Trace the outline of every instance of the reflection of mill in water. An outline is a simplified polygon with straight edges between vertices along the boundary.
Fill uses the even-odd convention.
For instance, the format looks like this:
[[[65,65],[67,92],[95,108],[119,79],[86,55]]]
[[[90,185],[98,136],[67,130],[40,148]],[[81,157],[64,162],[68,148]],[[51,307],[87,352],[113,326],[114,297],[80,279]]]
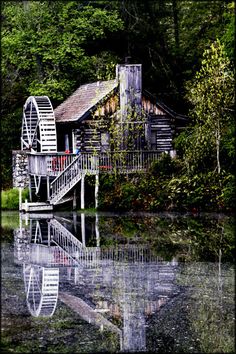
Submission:
[[[86,247],[85,236],[85,216],[81,213],[81,241],[74,236],[62,223],[62,219],[48,215],[30,218],[28,228],[23,228],[21,219],[21,226],[15,233],[15,258],[23,264],[24,281],[28,308],[32,316],[52,316],[56,308],[58,298],[80,315],[84,319],[90,322],[106,328],[120,335],[121,350],[146,350],[146,317],[156,311],[178,292],[178,287],[174,284],[177,265],[176,261],[162,262],[148,247],[132,245],[122,245],[106,248],[100,247],[98,224],[98,215],[95,223],[96,247]],[[120,321],[122,329],[112,323],[112,318],[116,318]]]

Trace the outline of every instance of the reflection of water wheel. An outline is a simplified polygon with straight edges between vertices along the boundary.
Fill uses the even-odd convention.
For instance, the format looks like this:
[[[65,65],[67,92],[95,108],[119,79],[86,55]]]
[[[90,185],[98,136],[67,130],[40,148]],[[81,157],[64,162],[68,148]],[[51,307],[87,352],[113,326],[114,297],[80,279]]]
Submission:
[[[46,96],[30,96],[26,101],[23,111],[22,130],[21,141],[22,143],[21,150],[30,149],[34,151],[45,152],[56,152],[57,150],[56,128],[55,123],[55,118],[52,105],[48,97]]]
[[[26,265],[24,263],[24,268],[23,270],[24,274],[25,292],[26,290],[27,305],[30,312],[34,317],[42,316],[43,317],[47,317],[52,316],[56,308],[58,295],[59,281],[59,268],[47,268],[38,266]]]

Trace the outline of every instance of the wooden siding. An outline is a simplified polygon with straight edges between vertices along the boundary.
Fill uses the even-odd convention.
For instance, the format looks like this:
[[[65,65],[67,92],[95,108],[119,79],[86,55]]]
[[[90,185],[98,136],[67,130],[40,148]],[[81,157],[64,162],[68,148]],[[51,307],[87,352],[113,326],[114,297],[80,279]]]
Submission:
[[[142,97],[142,107],[143,111],[147,114],[152,114],[160,116],[161,115],[165,115],[166,113],[162,110],[155,104],[148,99],[144,97]]]
[[[73,132],[72,133],[74,137],[74,144],[73,148],[74,150],[79,149],[81,151],[82,142],[82,138],[81,129],[73,129]]]
[[[119,107],[119,101],[118,94],[115,94],[106,100],[104,103],[99,106],[93,115],[96,117],[101,116],[111,115],[118,111]],[[142,110],[147,114],[161,115],[165,115],[166,113],[155,104],[148,99],[144,97],[142,97]]]
[[[144,130],[143,136],[140,134],[139,138],[135,137],[133,146],[128,146],[128,150],[143,149],[145,145],[148,150],[156,150],[159,152],[168,151],[172,150],[172,141],[173,137],[176,133],[176,130],[174,118],[168,114],[149,99],[144,97],[142,99],[142,110],[146,117],[146,122],[142,123]],[[78,128],[74,127],[72,134],[73,134],[73,153],[77,147],[81,152],[92,153],[96,152],[97,153],[104,151],[101,140],[101,135],[107,133],[107,127],[103,125],[106,121],[108,125],[111,116],[121,112],[119,109],[119,103],[118,94],[114,94],[101,104],[94,113],[91,113],[89,117],[81,122],[77,123]],[[108,151],[110,147],[107,145],[104,150]],[[140,125],[137,121],[132,124]],[[122,124],[121,129],[125,130]],[[98,121],[99,117],[101,118],[100,122]],[[141,121],[143,118],[139,117]],[[126,131],[128,135],[128,130],[126,130]]]
[[[172,142],[174,130],[174,126],[170,116],[166,115],[162,114],[164,115],[153,115],[150,117],[151,133],[151,149],[155,149],[159,152],[169,151],[172,150]]]
[[[99,152],[100,150],[101,141],[100,132],[98,129],[86,126],[85,126],[82,132],[82,150],[83,152],[92,153]]]
[[[117,95],[113,95],[104,102],[106,103],[101,104],[96,110],[93,115],[94,115],[94,117],[104,116],[108,116],[114,114],[118,109],[119,104],[118,95],[116,94]]]
[[[73,131],[75,144],[75,148],[79,148],[79,151],[82,152],[91,153],[100,152],[101,146],[101,134],[100,129],[98,129],[93,125],[88,125],[85,121],[83,125],[82,123],[80,129],[77,129]]]
[[[170,151],[172,148],[172,138],[174,131],[173,119],[148,99],[143,97],[142,100],[142,108],[146,115],[146,124],[144,124],[144,128],[145,132],[143,138],[140,137],[140,143],[134,142],[137,148],[142,148],[141,141],[145,140],[146,146],[152,150],[156,150],[160,152],[165,151]],[[101,132],[105,133],[106,131],[102,125],[95,123],[91,115],[88,119],[83,121],[80,125],[80,129],[76,129],[76,144],[82,151],[90,153],[101,151]],[[116,113],[119,108],[118,95],[116,94],[111,97],[101,106],[97,109],[94,115],[95,118],[100,116],[104,122],[104,116],[106,116],[107,122],[109,124],[109,116]]]

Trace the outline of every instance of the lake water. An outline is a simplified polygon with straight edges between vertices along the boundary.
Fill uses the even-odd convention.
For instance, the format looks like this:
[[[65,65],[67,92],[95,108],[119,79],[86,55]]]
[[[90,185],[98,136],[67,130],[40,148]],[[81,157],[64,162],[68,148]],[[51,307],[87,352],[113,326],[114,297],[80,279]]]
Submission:
[[[204,215],[198,216],[171,214],[132,214],[88,213],[23,214],[2,212],[2,285],[1,289],[2,305],[2,350],[6,352],[41,353],[153,352],[170,353],[234,353],[235,335],[235,318],[234,221],[232,217],[221,215]]]

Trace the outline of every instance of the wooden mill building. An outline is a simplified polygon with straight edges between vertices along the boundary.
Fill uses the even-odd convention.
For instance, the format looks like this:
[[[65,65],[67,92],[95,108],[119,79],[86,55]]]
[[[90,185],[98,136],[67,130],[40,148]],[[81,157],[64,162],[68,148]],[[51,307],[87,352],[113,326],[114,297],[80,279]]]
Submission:
[[[81,208],[84,208],[83,193],[84,179],[87,174],[94,174],[96,178],[95,195],[98,191],[98,179],[99,173],[110,172],[130,173],[139,171],[143,172],[164,152],[174,154],[172,143],[173,139],[186,124],[186,117],[176,113],[142,89],[142,68],[141,64],[116,65],[116,79],[107,81],[99,81],[81,86],[54,110],[49,98],[45,96],[30,96],[26,101],[23,112],[21,143],[21,151],[13,152],[13,166],[19,166],[16,156],[24,157],[25,165],[24,172],[27,176],[27,181],[29,185],[31,203],[34,199],[34,195],[41,195],[42,207],[52,209],[54,205],[61,203],[69,196],[79,182],[81,183]],[[13,175],[13,183],[17,187],[17,182]]]

